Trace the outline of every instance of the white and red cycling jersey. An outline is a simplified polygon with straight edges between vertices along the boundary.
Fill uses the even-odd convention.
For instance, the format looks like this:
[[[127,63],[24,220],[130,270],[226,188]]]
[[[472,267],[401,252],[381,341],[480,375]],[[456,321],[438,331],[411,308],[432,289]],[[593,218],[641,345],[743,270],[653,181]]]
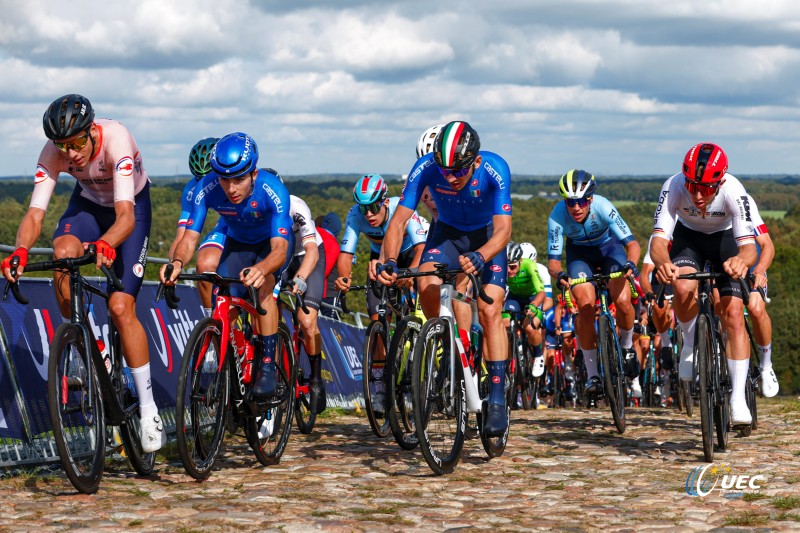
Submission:
[[[145,187],[149,180],[142,163],[141,155],[134,139],[128,130],[119,122],[108,119],[97,119],[94,123],[98,131],[97,152],[86,168],[76,167],[63,152],[57,149],[52,141],[48,141],[40,154],[35,176],[35,183],[30,206],[46,210],[59,176],[63,172],[70,174],[79,182],[82,188],[81,196],[104,207],[113,207],[115,201],[129,201],[133,203],[136,195]]]
[[[662,187],[654,218],[654,226],[652,236],[671,240],[676,223],[680,222],[688,229],[707,234],[715,233],[732,228],[733,235],[738,246],[754,243],[754,230],[751,212],[754,205],[740,181],[732,175],[726,173],[722,184],[713,200],[706,208],[704,213],[693,204],[692,196],[686,188],[684,173],[678,173],[667,180]]]

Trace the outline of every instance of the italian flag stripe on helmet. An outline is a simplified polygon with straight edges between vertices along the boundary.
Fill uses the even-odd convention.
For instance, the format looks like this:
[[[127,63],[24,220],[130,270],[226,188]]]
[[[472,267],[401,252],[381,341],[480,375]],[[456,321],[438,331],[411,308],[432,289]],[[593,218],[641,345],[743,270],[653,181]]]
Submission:
[[[443,133],[442,152],[443,166],[447,168],[452,168],[454,164],[457,146],[465,127],[463,122],[452,122]]]

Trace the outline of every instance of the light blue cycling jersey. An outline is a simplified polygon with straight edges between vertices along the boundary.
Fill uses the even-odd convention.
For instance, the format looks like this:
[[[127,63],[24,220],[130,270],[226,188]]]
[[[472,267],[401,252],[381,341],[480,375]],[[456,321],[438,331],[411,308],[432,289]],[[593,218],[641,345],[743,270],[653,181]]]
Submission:
[[[341,253],[355,254],[359,236],[362,232],[371,242],[371,248],[373,252],[379,253],[385,236],[385,232],[388,227],[388,223],[400,201],[399,197],[389,197],[388,213],[385,222],[377,227],[371,227],[365,216],[360,213],[357,204],[350,209],[346,218],[344,233],[341,243]],[[418,215],[415,210],[408,222],[402,243],[400,252],[402,253],[415,246],[426,241],[427,234]]]
[[[253,193],[238,204],[231,204],[219,183],[219,178],[212,173],[200,181],[194,190],[191,213],[186,223],[186,229],[201,233],[208,209],[214,209],[227,224],[227,236],[237,241],[248,244],[255,244],[274,237],[282,238],[288,241],[293,241],[292,227],[293,223],[290,213],[290,199],[288,190],[277,175],[267,170],[260,169],[254,182]]]
[[[427,185],[438,210],[438,220],[449,226],[468,232],[483,228],[492,222],[492,217],[496,215],[512,215],[512,205],[510,191],[510,170],[505,160],[494,152],[478,151],[482,159],[480,168],[476,169],[469,183],[459,191],[453,190],[433,160],[433,153],[429,153],[418,160],[412,168],[401,195],[400,205],[415,210]]]
[[[583,223],[576,222],[570,214],[564,201],[559,202],[553,209],[550,215],[548,223],[548,260],[561,260],[564,247],[562,236],[567,238],[569,243],[579,246],[593,247],[607,243],[616,237],[624,246],[634,238],[627,224],[619,214],[611,202],[601,195],[594,195],[590,208],[590,212]]]

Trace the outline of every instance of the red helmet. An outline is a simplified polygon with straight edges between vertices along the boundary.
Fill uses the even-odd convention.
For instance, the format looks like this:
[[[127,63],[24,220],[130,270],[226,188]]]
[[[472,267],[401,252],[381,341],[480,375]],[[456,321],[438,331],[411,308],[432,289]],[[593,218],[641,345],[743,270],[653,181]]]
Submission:
[[[691,148],[687,153],[684,159],[683,166],[683,173],[688,180],[698,183],[716,183],[720,181],[728,170],[728,159],[724,151],[717,145],[710,143],[700,143]]]

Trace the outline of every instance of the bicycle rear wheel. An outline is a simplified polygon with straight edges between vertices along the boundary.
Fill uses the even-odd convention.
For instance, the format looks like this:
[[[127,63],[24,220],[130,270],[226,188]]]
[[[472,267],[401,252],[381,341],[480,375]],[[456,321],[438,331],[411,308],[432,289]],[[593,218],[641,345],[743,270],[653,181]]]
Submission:
[[[622,363],[621,349],[615,335],[613,324],[606,315],[601,315],[599,319],[598,332],[598,352],[603,369],[605,385],[605,395],[611,409],[615,426],[620,434],[624,433],[626,425],[625,408],[627,397],[627,385]]]
[[[508,356],[505,368],[505,389],[506,405],[511,406],[516,404],[517,368],[517,350],[519,339],[517,335],[517,331],[511,330],[507,330],[508,344]]]
[[[533,361],[531,349],[527,342],[523,342],[522,367],[522,373],[523,378],[521,384],[521,392],[523,409],[528,410],[537,408],[538,385],[539,380],[533,376],[532,369]]]
[[[457,363],[454,369],[455,383],[451,382],[451,365],[454,361],[450,353],[450,330],[446,321],[438,317],[427,320],[414,347],[412,367],[413,412],[417,436],[423,456],[432,470],[439,475],[452,472],[459,461],[464,443],[467,417],[463,370]]]
[[[120,359],[115,365],[112,381],[120,399],[120,404],[127,414],[120,428],[120,436],[129,462],[135,471],[142,476],[148,476],[154,471],[156,452],[144,453],[141,444],[141,419],[138,404],[138,399],[129,388],[123,385],[122,374],[122,363]]]
[[[413,351],[421,326],[420,320],[413,316],[407,316],[400,320],[392,337],[386,365],[387,377],[387,394],[390,402],[389,421],[393,437],[397,443],[402,449],[409,450],[413,449],[419,445],[413,420],[413,395],[411,381],[411,368]]]
[[[696,328],[696,342],[694,354],[698,370],[700,388],[699,393],[700,414],[704,456],[705,462],[712,462],[714,454],[714,400],[713,365],[712,361],[713,353],[713,340],[710,326],[707,315],[700,314],[697,319]]]
[[[730,397],[731,386],[728,374],[727,361],[725,355],[725,350],[723,346],[721,351],[715,354],[715,362],[716,388],[714,416],[717,438],[717,443],[721,451],[727,450],[729,443],[729,432],[731,428]]]
[[[204,318],[197,323],[190,336],[183,354],[178,382],[176,405],[176,434],[177,448],[185,470],[191,477],[201,480],[209,476],[223,448],[230,398],[231,377],[229,360],[222,363],[220,359],[221,331],[219,323],[213,318]],[[236,357],[229,344],[227,350],[228,357]]]
[[[657,406],[655,401],[656,383],[657,379],[656,374],[657,371],[654,350],[651,339],[650,349],[648,351],[646,363],[643,380],[643,401],[644,407],[660,407],[660,405]]]
[[[263,465],[268,466],[278,463],[287,445],[292,425],[292,416],[294,411],[296,375],[296,359],[290,334],[287,327],[284,323],[280,323],[278,329],[278,343],[276,347],[275,359],[277,367],[278,388],[285,388],[285,393],[278,404],[268,404],[263,408],[258,416],[247,418],[245,422],[245,433],[249,444],[259,462]]]
[[[749,396],[747,398],[748,405],[750,408],[752,418],[751,428],[753,431],[758,429],[757,400],[759,386],[760,372],[757,367],[751,363],[750,372],[748,376],[748,383],[746,392]]]
[[[388,410],[389,400],[386,388],[385,369],[386,365],[385,356],[388,346],[387,339],[388,335],[382,321],[373,321],[367,329],[362,364],[362,379],[365,408],[370,425],[375,435],[382,438],[388,435],[390,428],[388,416]],[[376,360],[378,350],[384,350],[384,360],[380,361]]]
[[[490,459],[491,458],[499,457],[503,454],[506,447],[510,428],[510,424],[503,435],[498,437],[491,437],[485,434],[483,430],[483,422],[485,419],[485,409],[487,409],[490,384],[489,385],[488,373],[485,365],[481,364],[479,370],[479,395],[483,399],[481,412],[477,413],[477,423],[483,447]],[[506,403],[507,415],[510,421],[510,405]]]
[[[316,410],[318,390],[310,386],[310,376],[306,378],[303,368],[300,362],[302,346],[302,342],[299,342],[296,354],[297,367],[296,371],[297,377],[296,397],[294,410],[295,420],[299,431],[303,434],[310,434],[314,429],[317,414]]]
[[[106,424],[103,400],[96,369],[90,354],[86,353],[83,330],[75,324],[63,323],[55,332],[50,348],[48,371],[48,400],[52,429],[62,466],[72,485],[81,493],[92,494],[98,490],[103,473],[106,444]]]

